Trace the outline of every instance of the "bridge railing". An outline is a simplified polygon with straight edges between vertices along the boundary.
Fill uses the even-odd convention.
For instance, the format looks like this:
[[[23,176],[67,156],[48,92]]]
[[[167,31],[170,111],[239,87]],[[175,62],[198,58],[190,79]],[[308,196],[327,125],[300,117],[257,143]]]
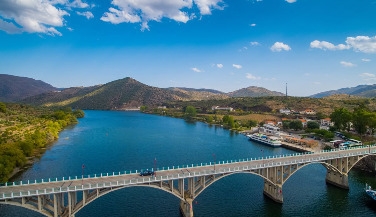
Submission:
[[[250,162],[263,160],[278,159],[282,159],[290,157],[306,156],[315,155],[319,155],[322,153],[338,153],[339,149],[332,149],[330,150],[322,150],[319,152],[314,153],[312,152],[296,153],[280,155],[258,157],[234,160],[219,161],[206,163],[194,164],[188,164],[169,167],[156,168],[156,171],[162,171],[178,169],[185,169],[199,167],[207,166],[222,165],[245,162]],[[76,176],[71,176],[59,178],[51,178],[36,180],[18,181],[12,182],[0,183],[0,187],[7,186],[15,186],[35,184],[39,184],[49,182],[54,182],[69,181],[85,179],[90,178],[95,178],[104,177],[125,175],[130,174],[136,174],[148,169],[141,169],[143,170],[127,171],[107,173],[91,174]],[[375,144],[370,146],[363,146],[351,147],[345,150],[353,150],[358,149],[375,147]],[[356,155],[368,154],[370,152],[364,151],[362,152],[356,153]],[[324,160],[330,158],[320,158],[316,160]],[[370,149],[371,153],[376,153],[376,150],[371,150]],[[338,158],[338,156],[333,156],[333,158]],[[147,170],[155,170],[153,168]],[[344,157],[347,155],[340,155]]]
[[[216,162],[216,165],[232,164],[234,166],[232,167],[213,169],[190,173],[178,173],[166,176],[143,177],[141,178],[124,179],[120,181],[112,182],[107,182],[92,184],[83,182],[86,181],[83,179],[82,185],[54,188],[47,188],[39,190],[4,193],[0,194],[0,200],[4,199],[28,196],[33,196],[46,194],[50,194],[73,191],[89,190],[108,187],[113,187],[131,185],[150,183],[176,179],[178,179],[208,175],[229,173],[247,171],[263,168],[302,163],[314,162],[342,157],[354,156],[368,154],[370,153],[366,150],[356,152],[339,154],[339,152],[332,151],[321,151],[324,153],[332,152],[332,154],[322,156],[318,155],[304,154],[299,153],[279,156],[270,156],[265,158],[247,159],[248,160],[242,159],[230,161],[220,161]],[[115,173],[110,174],[108,173],[102,174],[93,177],[119,176],[125,174],[133,174],[138,172],[133,172]],[[195,164],[179,166],[173,169],[185,168],[215,165],[210,163],[201,164],[199,165]],[[243,162],[253,162],[254,164],[243,166],[237,166],[232,163],[240,163]],[[172,168],[167,167],[167,168],[162,167],[160,171],[167,170],[171,170]],[[73,180],[81,180],[76,175]],[[303,155],[308,157],[306,158],[296,158]],[[275,161],[272,159],[277,159],[279,160],[284,159],[284,161]],[[262,161],[268,159],[273,161]],[[255,160],[262,160],[255,163]],[[372,153],[376,153],[373,149]],[[21,186],[24,183],[20,182]]]

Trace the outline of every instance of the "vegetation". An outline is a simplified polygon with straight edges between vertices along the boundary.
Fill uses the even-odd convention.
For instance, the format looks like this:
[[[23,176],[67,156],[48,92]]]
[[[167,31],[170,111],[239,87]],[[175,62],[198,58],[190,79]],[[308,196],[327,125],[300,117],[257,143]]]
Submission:
[[[194,119],[195,116],[196,118],[197,113],[196,109],[192,106],[188,106],[185,108],[185,112],[184,116],[187,120],[191,120],[190,121]]]
[[[19,168],[25,165],[29,159],[39,155],[46,146],[58,138],[59,132],[66,126],[77,123],[77,118],[84,117],[84,112],[81,110],[73,110],[69,108],[55,109],[49,109],[16,104],[6,104],[0,102],[0,182],[4,182],[8,180],[16,168]]]
[[[345,131],[349,132],[353,128],[355,132],[361,136],[365,135],[367,132],[373,135],[375,131],[376,125],[376,111],[372,111],[367,107],[361,104],[357,107],[351,112],[345,108],[334,109],[336,110],[329,116],[334,123],[334,130]]]

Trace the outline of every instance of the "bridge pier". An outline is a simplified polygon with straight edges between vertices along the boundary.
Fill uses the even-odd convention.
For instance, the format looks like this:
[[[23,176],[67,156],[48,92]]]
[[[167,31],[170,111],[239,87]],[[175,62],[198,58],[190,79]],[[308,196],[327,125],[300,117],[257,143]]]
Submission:
[[[264,180],[264,189],[263,191],[264,195],[268,196],[269,198],[278,203],[283,203],[283,198],[282,187],[271,182],[265,179]]]
[[[330,170],[328,168],[326,176],[326,182],[328,183],[344,189],[349,189],[348,176],[347,174],[343,174],[336,171]]]
[[[186,217],[191,217],[195,216],[193,214],[193,205],[192,207],[193,200],[189,198],[188,198],[184,201],[185,200],[181,200],[180,205],[180,210],[183,216]]]

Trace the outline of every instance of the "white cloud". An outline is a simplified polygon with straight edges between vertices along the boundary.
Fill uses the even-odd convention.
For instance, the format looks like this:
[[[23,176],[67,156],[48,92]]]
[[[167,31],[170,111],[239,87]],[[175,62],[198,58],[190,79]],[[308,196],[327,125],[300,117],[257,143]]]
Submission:
[[[201,70],[195,67],[191,68],[194,72],[203,72]]]
[[[250,42],[251,47],[252,46],[256,46],[260,45],[260,43],[255,41],[254,42]]]
[[[242,66],[237,64],[233,64],[232,66],[237,69],[241,69],[242,67]]]
[[[154,1],[146,0],[140,0],[136,1],[132,0],[113,0],[112,3],[114,7],[109,8],[109,12],[105,12],[101,19],[103,21],[115,24],[124,23],[141,23],[141,30],[149,29],[148,22],[151,21],[160,21],[164,18],[168,18],[175,21],[185,23],[192,19],[197,18],[192,9],[189,13],[188,10],[193,8],[193,3],[197,6],[201,15],[209,15],[213,9],[223,10],[224,6],[222,0],[152,0]]]
[[[88,19],[94,18],[94,15],[89,11],[85,11],[87,12],[77,12],[78,15],[84,16]]]
[[[68,30],[72,32],[74,29],[70,27],[67,27]]]
[[[326,50],[343,50],[352,49],[357,52],[370,53],[376,53],[376,36],[372,37],[366,36],[357,36],[355,37],[347,37],[346,41],[346,44],[341,44],[335,45],[329,42],[316,40],[311,42],[310,45],[311,48],[316,48]]]
[[[335,45],[329,42],[324,41],[320,41],[316,40],[310,43],[310,47],[312,48],[316,48],[326,50],[342,50],[349,49],[349,47],[348,46],[343,44]]]
[[[37,33],[42,33],[50,35],[61,35],[61,33],[54,28],[64,26],[64,21],[63,17],[69,15],[67,12],[56,7],[50,1],[32,0],[20,0],[16,1],[12,0],[2,0],[0,7],[0,29],[8,33],[18,33],[22,32]]]
[[[355,37],[347,37],[346,43],[356,51],[358,52],[371,53],[376,53],[376,36],[372,37],[364,36],[359,36]]]
[[[356,65],[350,62],[342,61],[341,60],[340,64],[345,67],[352,67],[356,66]]]
[[[294,3],[298,0],[285,0],[286,2],[290,3]]]
[[[221,63],[215,65],[219,68],[223,68],[223,64],[219,64]]]
[[[0,19],[0,30],[2,30],[8,33],[9,34],[13,34],[22,33],[23,31],[22,29],[14,25],[13,23],[4,21]]]
[[[262,77],[258,77],[253,75],[249,73],[246,73],[246,78],[252,80],[260,80],[261,78]]]
[[[371,73],[363,73],[359,75],[366,81],[372,81],[376,80],[376,75]]]
[[[253,23],[249,25],[252,27],[255,27],[256,25],[257,24]]]
[[[283,50],[287,51],[291,50],[291,47],[288,45],[281,42],[275,42],[273,46],[270,49],[274,52],[281,52]]]
[[[362,61],[365,62],[370,62],[372,60],[365,58],[363,58]]]
[[[89,6],[88,4],[83,2],[80,0],[74,0],[73,2],[69,3],[69,1],[65,4],[69,7],[78,8],[88,8]]]

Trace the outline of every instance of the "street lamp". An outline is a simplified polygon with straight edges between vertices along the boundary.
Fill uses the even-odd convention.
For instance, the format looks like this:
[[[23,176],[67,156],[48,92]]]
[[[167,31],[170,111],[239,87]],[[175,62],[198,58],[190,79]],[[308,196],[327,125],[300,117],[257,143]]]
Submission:
[[[82,186],[83,184],[84,172],[85,166],[86,165],[82,164]]]
[[[214,164],[214,171],[215,171],[216,157],[216,156],[213,152]]]
[[[154,175],[156,178],[156,170],[158,169],[156,167],[157,161],[155,156],[154,163]]]

